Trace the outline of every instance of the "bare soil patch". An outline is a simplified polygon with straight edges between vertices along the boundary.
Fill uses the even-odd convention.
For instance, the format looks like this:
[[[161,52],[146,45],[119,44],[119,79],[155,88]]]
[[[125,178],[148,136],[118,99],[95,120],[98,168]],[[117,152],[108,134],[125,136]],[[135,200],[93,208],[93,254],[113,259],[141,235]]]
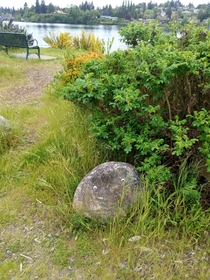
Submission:
[[[15,104],[23,104],[32,102],[38,99],[44,92],[46,86],[53,80],[55,75],[58,71],[62,69],[61,63],[55,59],[51,61],[46,61],[40,65],[36,64],[30,64],[23,70],[24,72],[25,79],[26,80],[22,81],[13,88],[7,88],[0,92],[0,102],[4,104],[14,105]]]

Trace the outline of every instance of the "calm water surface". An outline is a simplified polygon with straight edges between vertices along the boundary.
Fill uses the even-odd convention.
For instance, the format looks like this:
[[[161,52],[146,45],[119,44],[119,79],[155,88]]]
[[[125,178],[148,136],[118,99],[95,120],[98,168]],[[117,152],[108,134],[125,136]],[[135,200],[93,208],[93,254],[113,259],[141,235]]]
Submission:
[[[100,39],[104,39],[106,43],[107,42],[112,39],[113,36],[114,38],[114,42],[112,46],[112,51],[119,49],[125,49],[127,48],[125,44],[119,41],[121,37],[118,32],[120,28],[119,26],[113,25],[109,26],[105,25],[85,25],[63,24],[40,23],[19,22],[17,24],[21,27],[25,27],[28,33],[33,33],[33,37],[37,39],[40,47],[49,47],[49,46],[43,39],[44,36],[49,35],[49,31],[53,31],[54,33],[58,34],[61,32],[68,32],[73,36],[80,36],[83,29],[88,33],[92,33],[97,37]]]

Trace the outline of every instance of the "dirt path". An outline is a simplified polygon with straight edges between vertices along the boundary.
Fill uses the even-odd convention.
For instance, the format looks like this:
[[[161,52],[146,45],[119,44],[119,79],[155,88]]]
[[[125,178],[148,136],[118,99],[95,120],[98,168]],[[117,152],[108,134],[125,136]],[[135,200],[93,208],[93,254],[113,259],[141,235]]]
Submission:
[[[29,64],[24,71],[25,80],[17,85],[17,86],[13,88],[9,88],[1,92],[0,93],[0,102],[5,103],[10,105],[15,104],[20,104],[29,103],[34,101],[38,99],[44,92],[46,86],[53,80],[55,75],[58,71],[62,69],[60,61],[56,60],[52,60],[50,61],[46,61],[39,65],[35,65]]]

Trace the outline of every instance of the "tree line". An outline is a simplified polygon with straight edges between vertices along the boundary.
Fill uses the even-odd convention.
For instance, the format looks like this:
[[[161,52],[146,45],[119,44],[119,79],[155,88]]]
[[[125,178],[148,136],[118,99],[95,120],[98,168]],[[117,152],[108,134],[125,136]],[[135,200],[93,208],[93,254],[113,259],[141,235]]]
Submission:
[[[187,7],[188,9],[187,14],[184,10],[185,6],[178,0],[168,1],[159,5],[151,1],[148,3],[142,2],[144,3],[135,4],[128,0],[123,0],[121,5],[114,7],[111,5],[105,5],[101,7],[95,7],[93,1],[89,2],[87,1],[83,2],[79,5],[71,5],[62,9],[58,6],[56,6],[51,3],[48,5],[45,4],[45,0],[36,0],[34,5],[30,7],[28,5],[25,1],[23,8],[16,9],[12,8],[6,8],[0,7],[0,12],[3,14],[9,14],[17,20],[22,20],[36,22],[72,23],[79,24],[96,24],[105,23],[107,24],[112,23],[119,24],[128,21],[143,19],[143,20],[150,19],[158,19],[165,16],[169,20],[176,20],[183,21],[183,23],[193,19],[201,21],[210,18],[210,4],[200,4],[196,8],[190,2]],[[194,12],[195,8],[198,10]]]

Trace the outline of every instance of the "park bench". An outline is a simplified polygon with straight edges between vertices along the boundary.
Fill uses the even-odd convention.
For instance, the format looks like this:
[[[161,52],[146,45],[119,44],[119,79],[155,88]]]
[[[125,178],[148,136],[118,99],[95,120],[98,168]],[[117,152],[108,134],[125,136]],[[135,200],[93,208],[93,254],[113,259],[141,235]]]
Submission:
[[[37,54],[40,59],[40,48],[36,39],[33,39],[33,42],[31,42],[27,39],[27,35],[23,33],[5,32],[1,32],[0,30],[0,46],[4,46],[6,48],[6,52],[8,55],[8,47],[26,48],[26,59],[28,59],[28,57],[31,53],[30,54],[30,50],[37,50]]]

